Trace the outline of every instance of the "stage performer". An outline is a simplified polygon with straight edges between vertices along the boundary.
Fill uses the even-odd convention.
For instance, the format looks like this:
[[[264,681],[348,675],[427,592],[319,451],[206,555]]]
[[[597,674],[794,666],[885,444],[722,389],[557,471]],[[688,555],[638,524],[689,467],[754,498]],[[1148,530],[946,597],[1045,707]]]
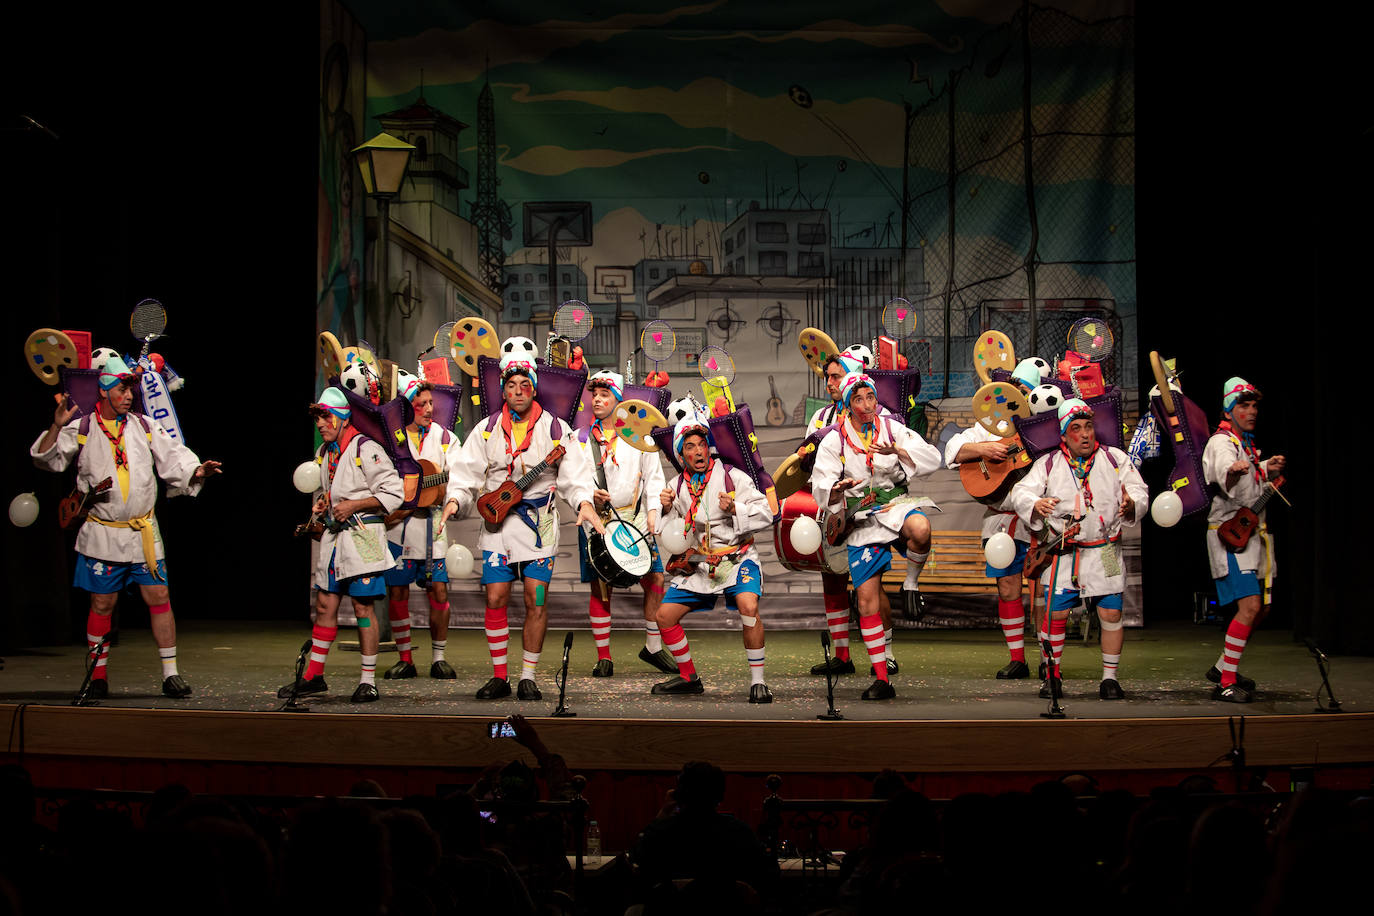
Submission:
[[[1287,460],[1280,454],[1263,461],[1254,440],[1261,391],[1240,377],[1232,377],[1223,385],[1223,420],[1204,448],[1203,461],[1206,482],[1215,488],[1208,515],[1207,549],[1220,605],[1235,603],[1236,610],[1226,632],[1223,651],[1216,664],[1205,675],[1214,684],[1213,699],[1236,703],[1249,703],[1256,688],[1254,681],[1238,674],[1238,663],[1252,629],[1265,619],[1269,612],[1275,563],[1272,540],[1266,528],[1264,509],[1259,514],[1258,529],[1241,551],[1231,551],[1218,536],[1218,529],[1241,509],[1257,502],[1271,482],[1283,472]]]
[[[739,612],[750,675],[749,703],[772,703],[772,694],[764,679],[765,640],[759,605],[762,588],[760,561],[754,545],[754,534],[770,529],[774,517],[765,496],[756,488],[747,474],[712,456],[709,428],[695,419],[682,420],[674,430],[673,445],[685,469],[662,489],[659,498],[663,512],[659,532],[675,525],[688,536],[688,553],[669,564],[673,577],[657,616],[664,642],[676,661],[678,675],[652,686],[652,694],[702,694],[705,689],[693,663],[681,620],[690,612],[712,610],[723,594],[727,609]]]
[[[432,656],[429,677],[439,679],[456,679],[456,673],[445,657],[449,619],[448,581],[445,558],[448,545],[445,526],[441,524],[442,506],[437,504],[425,508],[398,510],[399,520],[388,517],[387,534],[390,551],[397,564],[385,573],[390,623],[399,658],[384,674],[385,679],[406,679],[418,676],[413,658],[409,593],[411,582],[425,590],[430,610],[429,619]],[[433,424],[433,385],[407,373],[398,380],[399,393],[410,401],[414,410],[414,421],[407,428],[407,440],[413,458],[430,462],[442,473],[446,471],[451,475],[460,451],[459,439],[448,430]]]
[[[1148,490],[1137,469],[1122,450],[1097,443],[1091,409],[1080,398],[1067,399],[1058,409],[1061,447],[1039,457],[1012,490],[1012,502],[1021,521],[1038,533],[1042,543],[1047,541],[1054,558],[1041,576],[1049,618],[1045,631],[1052,648],[1051,678],[1059,672],[1069,613],[1082,602],[1097,613],[1101,630],[1102,676],[1098,696],[1107,701],[1126,697],[1118,681],[1118,667],[1123,646],[1122,595],[1125,580],[1119,545],[1122,527],[1136,524],[1139,510],[1147,506]],[[1042,685],[1042,696],[1050,696],[1049,678]]]
[[[847,414],[841,424],[829,432],[820,444],[812,474],[812,492],[818,504],[840,514],[855,511],[869,497],[872,508],[865,508],[846,537],[850,574],[858,599],[861,633],[877,679],[862,695],[866,701],[895,698],[885,659],[882,622],[879,611],[882,595],[881,574],[891,567],[891,545],[902,544],[909,560],[908,581],[917,579],[930,549],[931,528],[922,507],[931,502],[909,496],[905,490],[910,479],[927,476],[942,465],[940,453],[920,436],[892,418],[879,416],[875,384],[870,376],[858,372],[847,374],[842,387],[842,402]]]
[[[996,580],[998,595],[998,616],[1010,657],[1009,662],[995,673],[997,679],[1021,679],[1030,676],[1023,642],[1028,617],[1022,601],[1024,561],[1031,537],[1028,526],[1019,522],[1008,486],[1005,496],[998,502],[988,504],[983,519],[981,537],[983,545],[996,533],[1007,533],[1016,543],[1016,553],[1012,563],[998,569],[986,564],[985,575]],[[1007,456],[1007,448],[1002,439],[976,423],[950,439],[945,448],[945,464],[956,471],[961,463],[983,460],[1003,461]],[[1010,380],[1026,395],[1040,383],[1041,377],[1036,360],[1026,359],[1017,364]],[[1033,583],[1030,589],[1031,602],[1029,616],[1033,633],[1037,618],[1037,589]]]
[[[516,693],[519,700],[542,699],[535,677],[547,626],[545,603],[557,551],[559,518],[554,500],[555,492],[578,510],[577,521],[603,529],[593,507],[593,471],[566,424],[545,411],[534,398],[539,378],[532,358],[522,351],[504,354],[500,362],[503,402],[501,409],[481,423],[467,436],[449,480],[443,523],[455,514],[466,515],[484,493],[494,491],[507,481],[515,481],[546,460],[559,445],[567,452],[554,466],[544,469],[524,490],[522,499],[493,532],[485,524],[477,542],[482,554],[482,582],[486,599],[484,626],[494,674],[476,693],[477,699],[496,699],[509,696],[508,667],[508,605],[512,583],[522,579],[525,610],[522,632],[523,660]]]
[[[598,476],[593,499],[600,515],[614,508],[621,518],[645,532],[656,530],[659,513],[658,494],[666,487],[659,452],[643,452],[618,444],[620,437],[606,430],[604,423],[623,399],[624,380],[620,374],[602,370],[591,376],[586,387],[594,420],[588,428],[579,431],[574,438]],[[579,528],[580,579],[591,586],[589,617],[597,655],[592,677],[613,677],[614,669],[610,648],[611,615],[610,604],[612,588],[595,573],[588,560],[588,537],[585,525]],[[664,593],[664,569],[653,538],[647,539],[654,556],[648,573],[640,579],[646,644],[639,651],[639,659],[668,674],[678,671],[672,655],[664,649],[657,617]]]
[[[314,576],[316,611],[309,662],[300,679],[279,688],[278,698],[319,693],[328,690],[323,674],[327,656],[338,632],[338,610],[343,594],[350,596],[357,622],[361,662],[360,681],[350,700],[356,704],[379,700],[375,677],[380,638],[374,611],[375,600],[385,595],[385,572],[395,566],[387,541],[384,516],[398,509],[404,498],[402,481],[386,451],[350,424],[351,408],[341,389],[327,386],[309,410],[323,442],[319,459],[321,466],[321,495],[317,497],[313,513],[324,521]]]
[[[130,580],[137,585],[151,615],[151,627],[162,665],[162,694],[172,698],[186,698],[193,692],[177,667],[175,620],[171,610],[161,530],[154,517],[157,476],[166,483],[168,496],[197,495],[206,480],[222,472],[220,462],[201,460],[150,416],[131,412],[137,378],[121,357],[110,356],[100,368],[98,405],[93,413],[74,420],[78,407],[67,397],[58,403],[51,426],[31,445],[30,454],[38,468],[61,473],[76,460],[76,485],[87,492],[109,477],[115,481],[106,493],[96,499],[77,536],[74,584],[92,595],[86,633],[91,652],[111,630],[111,618],[119,593]],[[89,696],[97,699],[109,696],[106,646],[94,661]]]

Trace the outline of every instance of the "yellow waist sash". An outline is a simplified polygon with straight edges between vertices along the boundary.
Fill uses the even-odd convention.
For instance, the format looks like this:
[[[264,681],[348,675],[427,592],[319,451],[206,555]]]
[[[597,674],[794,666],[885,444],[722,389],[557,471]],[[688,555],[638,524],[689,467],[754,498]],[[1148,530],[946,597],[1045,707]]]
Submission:
[[[151,574],[156,578],[161,579],[157,566],[153,514],[151,509],[146,515],[123,521],[106,520],[93,515],[87,516],[87,521],[96,523],[105,527],[131,529],[138,531],[141,537],[143,551],[146,564]]]

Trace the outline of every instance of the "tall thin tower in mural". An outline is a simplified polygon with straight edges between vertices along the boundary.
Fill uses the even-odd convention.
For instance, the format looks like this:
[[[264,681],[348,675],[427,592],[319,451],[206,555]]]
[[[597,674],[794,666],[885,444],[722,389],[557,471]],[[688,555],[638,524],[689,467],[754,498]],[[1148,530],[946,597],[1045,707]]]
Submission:
[[[512,236],[510,208],[498,198],[499,180],[496,173],[496,154],[494,102],[489,82],[485,82],[478,101],[477,168],[476,173],[477,199],[471,206],[471,219],[477,230],[480,279],[489,288],[499,293],[503,288],[504,242]]]

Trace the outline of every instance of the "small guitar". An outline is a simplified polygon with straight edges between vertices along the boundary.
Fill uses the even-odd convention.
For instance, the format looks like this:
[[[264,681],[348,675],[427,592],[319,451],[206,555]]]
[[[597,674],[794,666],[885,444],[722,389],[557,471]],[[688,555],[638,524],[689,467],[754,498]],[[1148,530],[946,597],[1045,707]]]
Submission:
[[[1034,536],[1028,548],[1023,565],[1023,576],[1028,579],[1037,580],[1053,561],[1055,556],[1062,550],[1067,540],[1077,533],[1081,527],[1079,521],[1073,521],[1057,539],[1048,528]]]
[[[783,403],[777,393],[773,375],[769,375],[769,379],[771,395],[767,402],[767,410],[765,419],[767,426],[782,426],[787,420]]]
[[[499,531],[501,525],[509,513],[523,498],[524,490],[546,470],[564,456],[565,448],[561,445],[557,445],[542,462],[532,468],[517,481],[505,480],[497,490],[486,493],[477,500],[477,510],[486,523],[487,530],[494,532]]]
[[[89,489],[84,491],[78,486],[66,497],[59,502],[58,509],[60,527],[66,529],[83,520],[89,511],[90,505],[97,497],[110,489],[112,485],[112,478],[108,477]]]
[[[1229,519],[1218,527],[1218,535],[1225,546],[1234,553],[1244,550],[1253,534],[1259,527],[1259,514],[1286,480],[1281,476],[1269,483],[1266,492],[1249,507],[1242,507]]]
[[[876,494],[871,491],[851,507],[828,514],[825,525],[825,540],[831,546],[838,546],[846,542],[856,524],[855,518],[858,514],[871,508],[876,504]]]
[[[666,565],[665,569],[670,572],[680,572],[686,574],[695,572],[697,563],[707,563],[713,571],[721,562],[730,558],[733,554],[722,554],[710,555],[694,552],[672,556]]]
[[[960,480],[966,491],[976,499],[985,502],[998,502],[1004,496],[1007,484],[1013,480],[1012,473],[1028,469],[1033,462],[1018,435],[999,440],[1007,447],[1007,457],[1003,459],[981,459],[961,463],[959,467]]]
[[[447,469],[441,470],[431,461],[419,458],[418,463],[421,469],[421,473],[415,485],[416,491],[416,504],[414,509],[399,509],[387,515],[384,522],[388,525],[395,524],[412,514],[417,509],[429,508],[436,504],[444,494],[449,477]]]
[[[299,525],[294,529],[293,536],[300,537],[308,534],[312,539],[317,541],[321,540],[324,529],[323,514],[317,513],[312,513],[310,519],[305,523]]]

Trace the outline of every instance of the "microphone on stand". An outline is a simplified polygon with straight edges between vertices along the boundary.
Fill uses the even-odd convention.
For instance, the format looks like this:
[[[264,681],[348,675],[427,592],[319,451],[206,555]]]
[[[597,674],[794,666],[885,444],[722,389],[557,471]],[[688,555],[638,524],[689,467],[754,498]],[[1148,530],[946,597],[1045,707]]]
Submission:
[[[1050,689],[1050,702],[1048,710],[1040,714],[1041,718],[1060,719],[1066,718],[1066,713],[1060,704],[1062,685],[1059,672],[1060,668],[1059,663],[1054,660],[1052,642],[1047,638],[1042,643],[1042,650],[1047,661],[1047,672]]]
[[[559,687],[559,695],[558,706],[551,715],[555,717],[575,717],[577,713],[569,711],[566,704],[566,683],[570,657],[570,652],[575,634],[570,630],[565,637],[561,669],[556,679]]]
[[[821,630],[821,642],[823,649],[823,658],[825,665],[825,670],[828,708],[826,713],[817,715],[817,719],[832,721],[845,718],[835,709],[833,698],[834,675],[830,667],[830,656],[831,638],[828,630]]]
[[[1329,660],[1311,637],[1305,637],[1303,641],[1316,662],[1318,667],[1322,682],[1316,694],[1316,711],[1321,713],[1342,712],[1341,704],[1335,697],[1329,682],[1328,671]],[[1329,702],[1323,703],[1321,695],[1325,690]]]
[[[298,702],[298,692],[301,685],[309,654],[313,646],[313,638],[307,638],[301,646],[295,666],[291,692],[284,703],[277,711],[306,713],[310,711],[308,707]]]
[[[96,705],[99,701],[90,699],[89,694],[92,684],[94,669],[101,655],[111,643],[116,631],[112,629],[99,639],[95,646],[88,649],[88,661],[86,674],[78,693],[71,701],[71,705],[80,707],[90,705]]]

